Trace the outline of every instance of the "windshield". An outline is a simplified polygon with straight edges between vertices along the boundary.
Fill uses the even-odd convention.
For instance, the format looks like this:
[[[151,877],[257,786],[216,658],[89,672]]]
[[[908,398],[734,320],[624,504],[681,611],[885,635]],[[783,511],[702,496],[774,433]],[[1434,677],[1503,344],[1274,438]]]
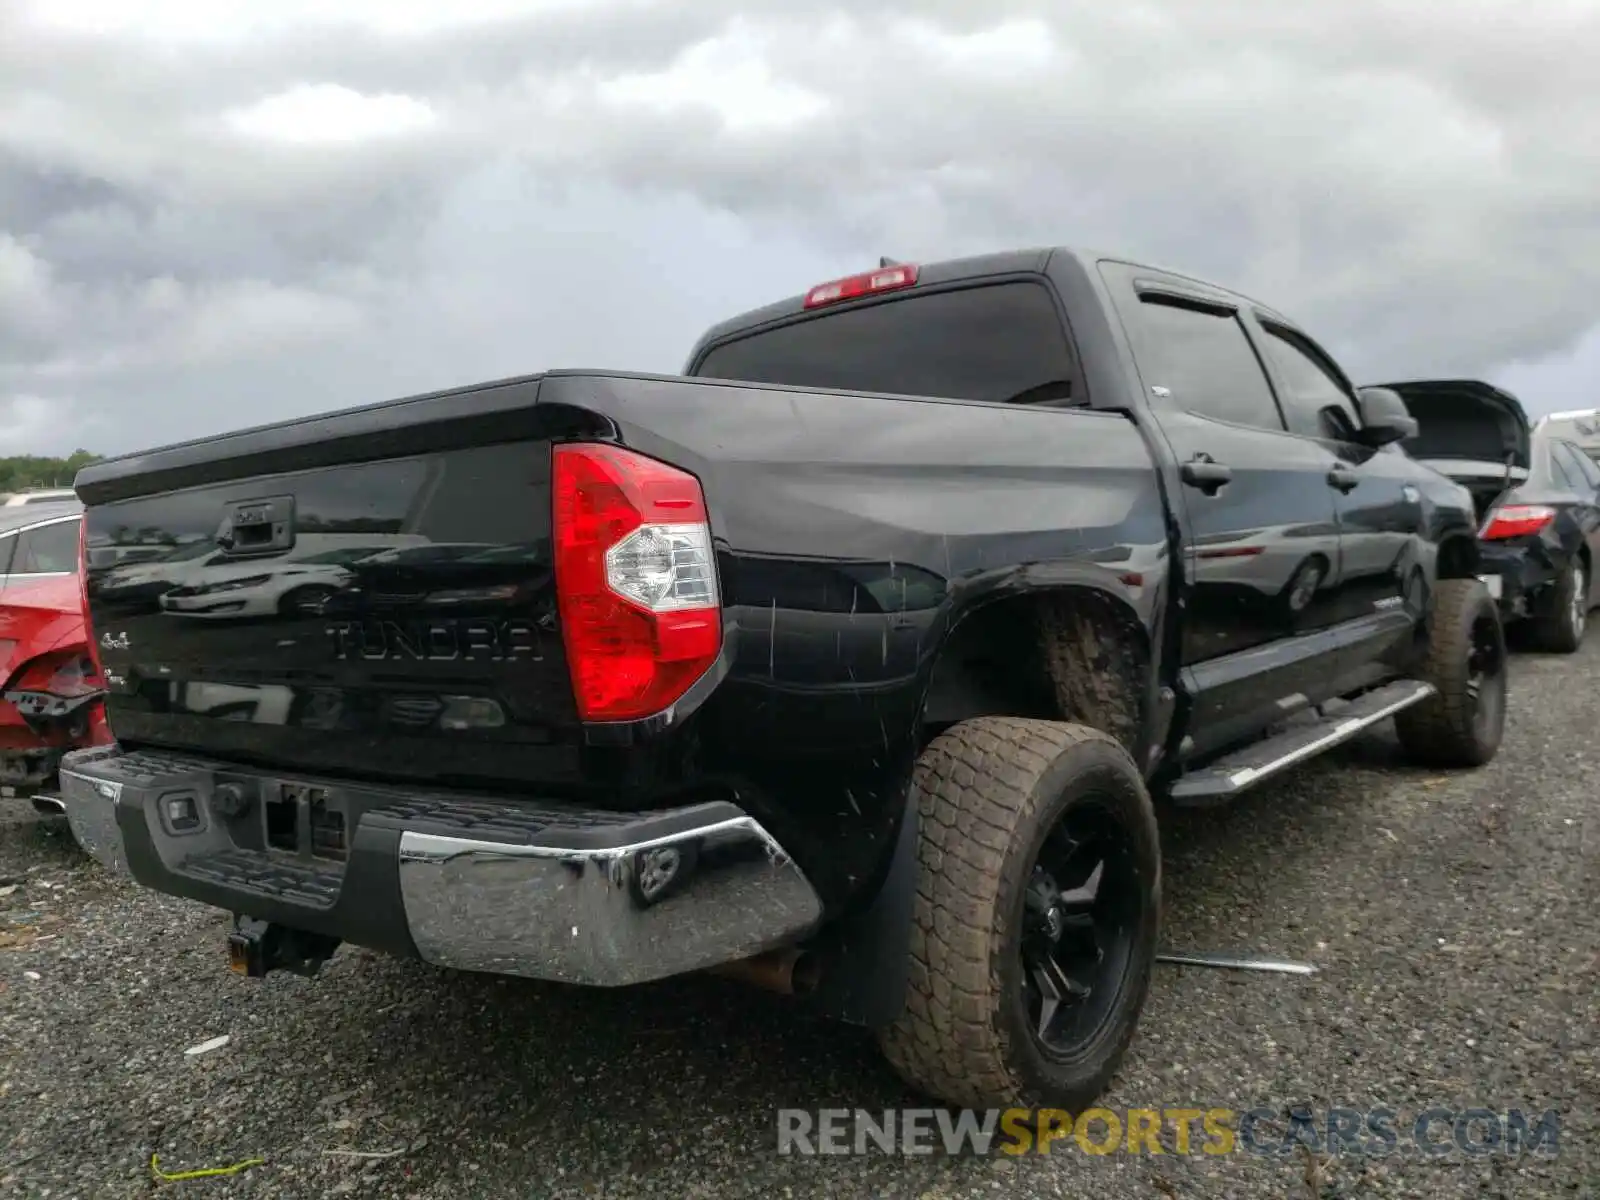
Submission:
[[[1059,314],[1046,288],[1033,282],[1012,282],[921,294],[909,293],[888,301],[824,313],[737,338],[712,349],[693,372],[697,376],[753,382],[919,396],[1007,402],[1083,401],[1071,391],[1076,373]]]

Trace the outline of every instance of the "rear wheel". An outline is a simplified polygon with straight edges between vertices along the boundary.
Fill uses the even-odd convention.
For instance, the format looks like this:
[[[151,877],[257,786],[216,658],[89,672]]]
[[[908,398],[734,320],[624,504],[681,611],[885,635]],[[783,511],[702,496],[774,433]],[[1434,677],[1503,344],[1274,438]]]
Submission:
[[[1580,648],[1585,632],[1588,610],[1589,579],[1587,570],[1581,558],[1575,555],[1573,559],[1560,573],[1533,625],[1534,638],[1541,648],[1556,653],[1572,653]]]
[[[1077,1111],[1103,1092],[1132,1038],[1148,989],[1156,946],[1161,898],[1159,837],[1151,801],[1135,763],[1111,737],[1085,726],[1037,720],[982,718],[953,727],[930,744],[917,764],[912,791],[920,813],[919,867],[906,1009],[880,1037],[886,1056],[907,1082],[947,1104],[981,1108],[1023,1104]]]
[[[1396,714],[1396,730],[1403,748],[1415,763],[1443,767],[1474,767],[1492,760],[1502,740],[1506,708],[1507,658],[1504,632],[1496,603],[1478,579],[1440,580],[1434,591],[1429,616],[1429,645],[1421,677],[1435,686],[1437,694]]]

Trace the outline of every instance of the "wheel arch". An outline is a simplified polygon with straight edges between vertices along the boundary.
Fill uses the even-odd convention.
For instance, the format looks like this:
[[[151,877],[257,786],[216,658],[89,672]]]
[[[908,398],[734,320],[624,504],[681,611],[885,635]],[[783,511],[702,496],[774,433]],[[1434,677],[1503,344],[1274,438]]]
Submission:
[[[1481,555],[1476,537],[1465,533],[1455,533],[1442,539],[1437,550],[1436,575],[1439,580],[1476,577],[1481,563]]]
[[[1111,635],[1096,645],[1114,645],[1142,676],[1134,681],[1130,696],[1143,719],[1136,737],[1135,763],[1144,763],[1152,734],[1150,696],[1156,677],[1150,666],[1154,639],[1130,589],[1119,581],[1087,576],[992,589],[957,609],[930,653],[921,706],[920,751],[935,735],[964,720],[1000,716],[1071,720],[1041,651],[1042,631],[1051,624],[1077,627]],[[882,879],[868,904],[836,921],[813,945],[826,964],[820,986],[806,1001],[819,1014],[869,1027],[881,1027],[895,1020],[904,1007],[920,814],[908,801]],[[1008,654],[1012,671],[974,670],[974,659],[1007,665]]]
[[[923,743],[945,727],[978,717],[1005,716],[1077,721],[1111,734],[1141,763],[1151,739],[1152,632],[1129,587],[1118,581],[1085,577],[993,592],[961,609],[933,651],[921,709]]]

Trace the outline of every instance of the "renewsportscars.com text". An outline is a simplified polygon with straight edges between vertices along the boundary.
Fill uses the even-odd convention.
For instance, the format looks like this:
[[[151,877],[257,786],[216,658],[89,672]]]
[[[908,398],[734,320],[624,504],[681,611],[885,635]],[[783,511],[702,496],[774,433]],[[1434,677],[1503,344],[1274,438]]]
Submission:
[[[1559,1152],[1560,1120],[1555,1110],[1532,1113],[1516,1108],[1431,1108],[1408,1113],[1386,1108],[1331,1107],[1325,1110],[1197,1107],[1088,1109],[1076,1116],[1061,1110],[1018,1108],[986,1111],[913,1108],[869,1112],[861,1109],[779,1109],[777,1116],[778,1150],[781,1155],[949,1154],[1035,1154],[1039,1153],[1223,1155],[1242,1153],[1272,1158],[1296,1153],[1301,1146],[1318,1154],[1382,1157],[1393,1154],[1480,1157],[1552,1156]]]

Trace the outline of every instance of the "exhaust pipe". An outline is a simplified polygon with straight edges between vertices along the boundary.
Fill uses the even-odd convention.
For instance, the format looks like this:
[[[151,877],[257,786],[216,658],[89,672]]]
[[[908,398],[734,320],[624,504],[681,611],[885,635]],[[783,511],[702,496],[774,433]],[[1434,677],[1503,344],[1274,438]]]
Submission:
[[[56,816],[65,815],[66,811],[64,801],[60,796],[52,794],[36,794],[31,798],[33,806],[38,813],[48,816]]]
[[[802,996],[814,990],[820,978],[820,968],[815,956],[794,948],[787,948],[745,959],[735,960],[709,969],[709,973],[736,980],[783,995]]]

